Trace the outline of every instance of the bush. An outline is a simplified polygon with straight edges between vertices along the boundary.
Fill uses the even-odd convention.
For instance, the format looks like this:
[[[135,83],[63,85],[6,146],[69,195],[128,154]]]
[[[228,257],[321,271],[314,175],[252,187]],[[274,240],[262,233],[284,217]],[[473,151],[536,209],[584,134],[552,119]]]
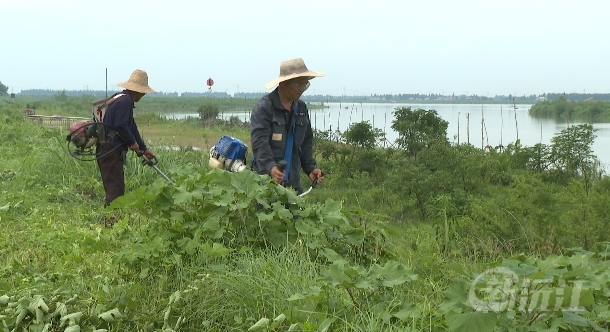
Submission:
[[[219,107],[211,103],[213,102],[208,101],[200,106],[197,111],[199,115],[202,122],[211,121],[215,120],[217,118],[219,114]]]

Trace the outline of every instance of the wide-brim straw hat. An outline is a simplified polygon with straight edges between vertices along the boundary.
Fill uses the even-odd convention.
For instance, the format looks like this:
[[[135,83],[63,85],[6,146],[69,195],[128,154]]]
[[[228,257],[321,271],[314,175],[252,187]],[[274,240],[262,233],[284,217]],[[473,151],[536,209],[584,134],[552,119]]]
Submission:
[[[146,72],[139,69],[135,69],[132,73],[130,77],[127,81],[119,83],[117,85],[125,88],[125,89],[142,93],[156,93],[148,84],[148,76]]]
[[[325,73],[316,71],[312,71],[307,68],[302,58],[295,58],[281,62],[280,68],[280,72],[279,76],[268,83],[264,86],[268,89],[273,87],[281,82],[292,79],[297,77],[301,77],[306,76],[312,78],[317,77],[321,77],[325,76]]]

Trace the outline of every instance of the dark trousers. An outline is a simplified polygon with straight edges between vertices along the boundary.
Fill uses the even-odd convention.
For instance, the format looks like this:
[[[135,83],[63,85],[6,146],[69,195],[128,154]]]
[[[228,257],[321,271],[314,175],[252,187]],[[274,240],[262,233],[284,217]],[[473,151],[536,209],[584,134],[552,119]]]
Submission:
[[[108,206],[114,199],[123,195],[125,191],[124,170],[125,152],[119,148],[115,148],[106,142],[105,144],[97,144],[96,151],[97,156],[96,160],[99,167],[105,192],[105,202],[104,207]]]

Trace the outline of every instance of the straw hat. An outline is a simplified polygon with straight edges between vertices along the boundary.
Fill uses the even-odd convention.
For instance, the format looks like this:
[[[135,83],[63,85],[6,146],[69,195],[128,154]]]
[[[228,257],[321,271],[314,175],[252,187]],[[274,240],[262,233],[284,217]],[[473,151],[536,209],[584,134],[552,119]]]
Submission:
[[[130,77],[127,81],[116,84],[129,90],[134,91],[142,93],[156,93],[152,88],[148,86],[148,76],[146,72],[139,69],[135,69],[132,73]]]
[[[325,76],[325,73],[321,72],[313,71],[308,70],[302,58],[296,58],[281,62],[280,69],[280,75],[265,85],[265,88],[269,89],[281,82],[298,77],[306,76],[312,78]]]

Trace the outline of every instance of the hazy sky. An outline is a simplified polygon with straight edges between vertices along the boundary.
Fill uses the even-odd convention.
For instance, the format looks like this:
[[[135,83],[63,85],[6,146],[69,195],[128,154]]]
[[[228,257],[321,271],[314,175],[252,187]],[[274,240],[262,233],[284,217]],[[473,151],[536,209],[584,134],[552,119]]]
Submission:
[[[610,93],[610,18],[610,0],[375,0],[316,0],[300,1],[278,0],[163,0],[130,1],[104,0],[0,0],[0,81],[15,93],[28,89],[105,90],[108,70],[108,89],[113,90],[137,68],[148,71],[150,87],[161,92],[207,92],[206,80],[210,77],[215,81],[212,91],[241,92],[263,92],[265,84],[278,76],[280,61],[302,56],[309,69],[326,72],[326,77],[313,79],[309,94],[356,95],[412,93],[471,94],[490,96],[504,94],[529,95],[549,92]]]

